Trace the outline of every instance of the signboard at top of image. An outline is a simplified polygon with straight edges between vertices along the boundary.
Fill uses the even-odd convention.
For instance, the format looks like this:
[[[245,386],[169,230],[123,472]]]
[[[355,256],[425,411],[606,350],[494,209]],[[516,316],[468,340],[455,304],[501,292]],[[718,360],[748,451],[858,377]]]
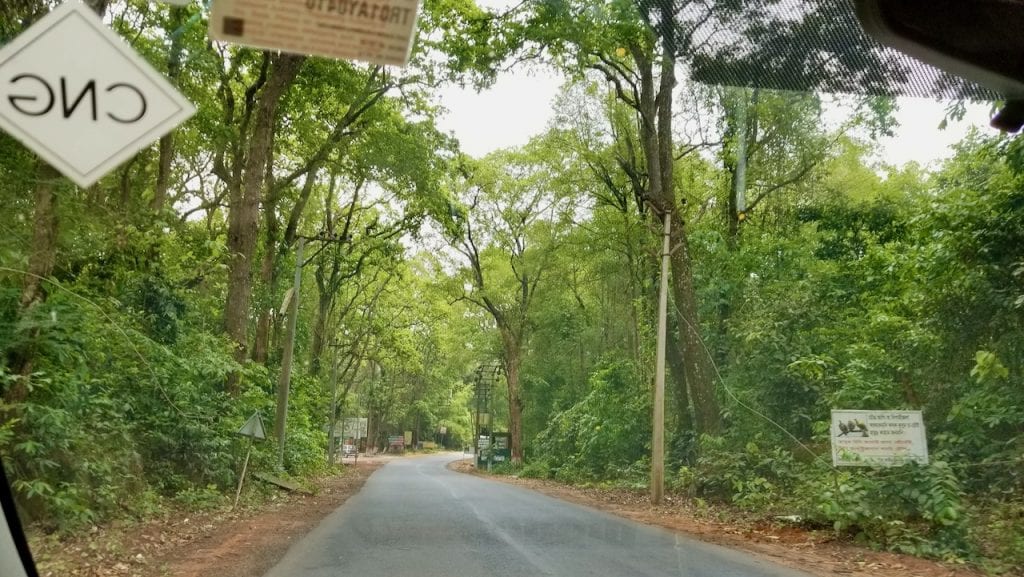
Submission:
[[[830,435],[833,461],[834,466],[897,466],[912,462],[927,465],[929,461],[924,422],[920,411],[832,410]]]
[[[420,0],[218,0],[212,4],[209,32],[212,39],[243,45],[300,54],[324,56],[331,58],[360,60],[368,63],[405,66],[410,56]]]

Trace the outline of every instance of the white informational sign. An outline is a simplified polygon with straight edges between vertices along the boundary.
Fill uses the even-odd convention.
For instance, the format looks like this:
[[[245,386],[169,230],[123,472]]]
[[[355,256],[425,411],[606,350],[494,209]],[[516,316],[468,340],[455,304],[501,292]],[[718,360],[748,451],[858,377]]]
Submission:
[[[343,425],[343,435],[345,438],[360,439],[367,436],[367,432],[368,418],[345,418]]]
[[[196,110],[163,77],[107,27],[92,10],[77,0],[68,0],[0,50],[0,128],[12,135],[79,186],[87,187],[191,116]]]
[[[212,5],[209,33],[212,39],[260,48],[340,59],[354,59],[376,64],[405,65],[409,59],[420,0],[216,0]]]
[[[920,411],[833,410],[830,436],[834,466],[896,466],[911,462],[925,464],[929,462],[924,422]]]

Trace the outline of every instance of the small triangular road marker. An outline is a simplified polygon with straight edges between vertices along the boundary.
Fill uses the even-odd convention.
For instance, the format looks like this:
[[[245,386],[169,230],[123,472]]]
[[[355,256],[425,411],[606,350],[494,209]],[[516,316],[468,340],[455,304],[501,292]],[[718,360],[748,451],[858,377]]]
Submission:
[[[253,414],[239,430],[238,434],[262,440],[266,439],[263,423],[259,411],[258,411]]]

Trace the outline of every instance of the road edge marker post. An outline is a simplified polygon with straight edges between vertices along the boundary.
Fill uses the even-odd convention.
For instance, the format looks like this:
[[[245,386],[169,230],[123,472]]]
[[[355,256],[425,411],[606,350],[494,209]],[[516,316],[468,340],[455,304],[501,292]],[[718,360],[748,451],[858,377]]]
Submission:
[[[265,440],[265,433],[260,412],[256,411],[239,430],[238,434],[249,438],[249,442],[234,501],[232,506],[232,510],[236,508],[238,503],[243,486],[255,439]]]

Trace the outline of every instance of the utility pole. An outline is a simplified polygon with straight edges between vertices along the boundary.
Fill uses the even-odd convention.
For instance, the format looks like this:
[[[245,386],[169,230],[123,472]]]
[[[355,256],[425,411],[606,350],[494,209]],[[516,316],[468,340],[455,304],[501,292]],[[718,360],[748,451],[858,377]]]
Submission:
[[[651,471],[651,502],[656,505],[660,504],[664,493],[664,411],[665,389],[665,371],[667,323],[668,278],[669,272],[671,214],[667,210],[664,217],[664,227],[659,298],[655,385],[653,404],[653,429]]]
[[[297,244],[294,281],[292,293],[289,303],[289,315],[280,376],[278,384],[275,429],[275,436],[278,442],[278,450],[277,469],[284,470],[284,452],[286,436],[286,427],[291,370],[293,358],[301,280],[305,239],[300,237]]]

